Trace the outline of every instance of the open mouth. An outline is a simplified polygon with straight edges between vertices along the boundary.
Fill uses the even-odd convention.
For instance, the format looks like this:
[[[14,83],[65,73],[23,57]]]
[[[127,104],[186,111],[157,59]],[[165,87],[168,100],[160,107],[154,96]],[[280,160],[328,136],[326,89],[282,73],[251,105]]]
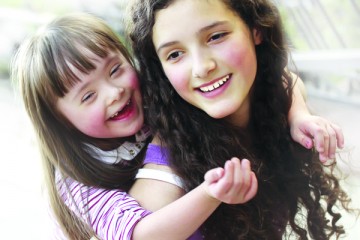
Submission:
[[[110,120],[117,120],[122,118],[127,115],[128,115],[128,114],[131,110],[132,103],[131,98],[124,107],[120,110],[114,114],[110,117]]]
[[[229,74],[217,81],[212,84],[207,86],[201,87],[198,89],[202,92],[209,92],[213,91],[217,89],[226,83],[230,78],[230,74]]]

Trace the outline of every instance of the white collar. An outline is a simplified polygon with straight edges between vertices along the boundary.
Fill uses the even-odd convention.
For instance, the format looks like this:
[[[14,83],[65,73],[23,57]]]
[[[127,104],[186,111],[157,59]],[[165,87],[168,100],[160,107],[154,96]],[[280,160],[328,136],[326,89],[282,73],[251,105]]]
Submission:
[[[137,133],[135,135],[136,142],[130,142],[126,141],[117,148],[109,151],[105,151],[99,148],[89,144],[86,144],[99,158],[102,162],[109,164],[115,164],[123,160],[129,161],[134,159],[143,148],[145,145],[145,141],[151,134],[150,128],[146,126],[143,126],[141,130]]]

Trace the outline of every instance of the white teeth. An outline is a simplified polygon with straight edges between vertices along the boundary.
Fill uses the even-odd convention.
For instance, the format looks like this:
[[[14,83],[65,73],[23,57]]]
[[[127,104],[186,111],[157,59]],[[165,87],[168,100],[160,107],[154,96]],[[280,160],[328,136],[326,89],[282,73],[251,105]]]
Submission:
[[[203,92],[206,92],[213,91],[213,90],[218,88],[222,85],[229,80],[230,76],[231,75],[228,75],[226,76],[213,84],[214,85],[204,86],[206,87],[202,87],[199,89]]]
[[[119,112],[115,113],[115,114],[110,117],[113,118],[117,116]]]
[[[122,109],[111,116],[110,118],[112,118],[116,117],[119,113],[120,112],[125,108],[122,108]],[[129,100],[126,104],[127,107],[130,103],[132,101],[130,100]]]

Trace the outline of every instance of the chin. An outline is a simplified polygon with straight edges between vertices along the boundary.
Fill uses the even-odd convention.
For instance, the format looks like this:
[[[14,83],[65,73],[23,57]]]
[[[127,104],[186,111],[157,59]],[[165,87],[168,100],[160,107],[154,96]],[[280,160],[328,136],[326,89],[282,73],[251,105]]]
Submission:
[[[143,124],[144,124],[143,119],[142,120],[135,123],[130,126],[129,127],[129,131],[132,132],[128,134],[130,135],[134,135],[142,128]]]
[[[207,114],[211,117],[215,119],[221,119],[226,117],[230,115],[228,113],[220,112],[207,112]]]

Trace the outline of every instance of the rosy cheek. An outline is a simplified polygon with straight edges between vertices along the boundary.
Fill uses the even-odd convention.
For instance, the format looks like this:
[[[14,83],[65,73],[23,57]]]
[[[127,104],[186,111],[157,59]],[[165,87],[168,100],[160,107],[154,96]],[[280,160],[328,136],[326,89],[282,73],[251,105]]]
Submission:
[[[228,49],[226,51],[222,51],[224,61],[225,60],[230,65],[234,67],[240,67],[244,65],[244,64],[247,60],[247,51],[246,47],[239,47],[239,43],[232,43],[228,45]]]
[[[103,126],[104,128],[104,121],[105,115],[103,112],[96,110],[91,110],[93,111],[89,111],[87,114],[88,117],[86,122],[82,122],[81,126],[78,127],[82,128],[79,130],[81,131],[85,134],[94,137],[96,137],[102,134],[104,131]]]
[[[129,75],[128,77],[129,85],[132,89],[139,89],[140,85],[138,78],[138,77],[135,71],[132,71]]]
[[[165,72],[170,82],[177,92],[181,95],[180,91],[187,88],[187,85],[189,81],[186,74],[185,75],[184,69],[180,69],[183,67],[178,66],[180,67],[176,68],[166,69]]]

